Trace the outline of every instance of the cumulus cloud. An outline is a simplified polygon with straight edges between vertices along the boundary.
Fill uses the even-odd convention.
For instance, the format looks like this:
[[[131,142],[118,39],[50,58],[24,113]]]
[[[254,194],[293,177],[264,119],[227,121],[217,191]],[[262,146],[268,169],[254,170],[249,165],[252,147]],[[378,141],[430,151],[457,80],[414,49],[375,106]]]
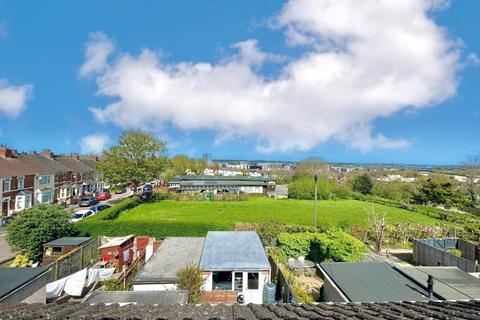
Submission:
[[[16,86],[11,84],[5,79],[0,79],[0,112],[10,117],[16,117],[26,108],[26,104],[28,100],[31,96],[33,85],[24,85]]]
[[[262,75],[261,68],[265,62],[278,56],[261,51],[256,40],[248,40],[232,45],[239,52],[217,63],[193,63],[188,61],[174,64],[167,63],[154,51],[146,49],[136,56],[125,53],[121,54],[99,74],[97,81],[99,94],[117,99],[108,105],[91,109],[97,119],[102,122],[111,122],[123,128],[146,128],[157,130],[168,124],[184,130],[211,130],[217,134],[217,142],[238,138],[248,138],[256,142],[257,149],[264,152],[301,150],[305,151],[329,140],[336,140],[363,151],[379,148],[393,149],[408,147],[408,141],[404,139],[392,139],[371,130],[373,120],[410,108],[423,108],[443,101],[456,93],[457,83],[456,73],[460,66],[458,49],[444,30],[429,17],[430,11],[444,9],[449,1],[435,0],[335,0],[289,0],[275,19],[276,29],[284,32],[287,44],[297,46],[304,52],[300,56],[291,58],[281,65],[278,76],[272,79]]]
[[[115,47],[113,41],[101,32],[95,32],[89,34],[89,40],[86,44],[85,61],[79,70],[79,76],[85,77],[103,71],[107,66],[107,59],[113,52]]]
[[[107,146],[110,142],[110,139],[108,135],[104,134],[93,134],[82,137],[80,141],[81,151],[84,154],[100,154]]]

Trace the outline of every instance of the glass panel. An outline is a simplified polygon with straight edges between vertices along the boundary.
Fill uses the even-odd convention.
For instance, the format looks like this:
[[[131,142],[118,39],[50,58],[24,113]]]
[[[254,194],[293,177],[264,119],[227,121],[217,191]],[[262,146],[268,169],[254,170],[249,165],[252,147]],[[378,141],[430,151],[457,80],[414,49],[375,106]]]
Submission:
[[[254,289],[258,289],[259,281],[259,274],[257,273],[248,273],[248,289],[250,290]]]
[[[213,272],[212,277],[213,280],[212,285],[212,289],[215,290],[232,290],[232,272]]]
[[[242,291],[243,287],[243,273],[241,272],[235,272],[234,285],[234,290],[241,291]]]

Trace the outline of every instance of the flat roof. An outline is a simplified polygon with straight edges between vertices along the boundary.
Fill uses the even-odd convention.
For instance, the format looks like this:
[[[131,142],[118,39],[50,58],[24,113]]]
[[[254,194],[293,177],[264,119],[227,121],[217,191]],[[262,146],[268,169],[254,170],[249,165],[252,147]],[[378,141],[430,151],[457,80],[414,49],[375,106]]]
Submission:
[[[480,299],[480,279],[477,278],[455,267],[396,267],[402,272],[420,284],[426,286],[428,275],[433,275],[434,285],[433,287],[434,293],[446,300]]]
[[[176,275],[178,271],[187,265],[192,264],[199,265],[201,255],[205,240],[203,237],[167,237],[162,243],[154,255],[150,259],[136,276],[134,280],[134,284],[149,283],[171,283],[176,281]]]
[[[266,256],[265,251],[259,237],[255,231],[210,231],[207,234],[203,251],[200,261],[200,268],[209,271],[214,271],[245,270],[243,271],[254,270],[270,270],[271,266]]]
[[[184,304],[188,303],[188,292],[185,290],[167,290],[163,291],[95,291],[86,297],[82,303],[89,304],[131,304],[146,305],[177,304]]]
[[[27,267],[12,268],[8,267],[0,267],[0,301],[14,291],[20,287],[26,284],[45,273],[49,272],[49,269],[42,267],[37,267],[33,268]]]
[[[88,237],[64,237],[45,243],[44,246],[78,246],[87,242],[93,239],[94,238]]]
[[[382,262],[341,263],[331,262],[333,263],[321,263],[320,266],[345,296],[352,302],[376,302],[399,301],[424,301],[429,299],[426,290],[404,276],[386,263]]]

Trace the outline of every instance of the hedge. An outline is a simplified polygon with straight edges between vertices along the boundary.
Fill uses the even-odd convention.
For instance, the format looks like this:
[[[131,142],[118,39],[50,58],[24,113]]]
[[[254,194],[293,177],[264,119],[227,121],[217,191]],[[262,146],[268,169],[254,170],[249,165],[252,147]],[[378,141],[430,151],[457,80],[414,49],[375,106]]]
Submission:
[[[123,200],[109,208],[103,210],[99,213],[79,222],[79,226],[83,222],[97,220],[115,220],[123,212],[130,209],[135,207],[141,203],[141,199],[137,196],[132,196],[134,197],[127,198]]]
[[[295,234],[283,233],[279,235],[277,240],[278,246],[281,252],[281,259],[285,260],[289,258],[297,258],[300,256],[305,256],[316,262],[328,261],[343,262],[357,262],[363,260],[363,254],[369,251],[364,243],[339,229],[330,229],[323,233],[299,233]]]

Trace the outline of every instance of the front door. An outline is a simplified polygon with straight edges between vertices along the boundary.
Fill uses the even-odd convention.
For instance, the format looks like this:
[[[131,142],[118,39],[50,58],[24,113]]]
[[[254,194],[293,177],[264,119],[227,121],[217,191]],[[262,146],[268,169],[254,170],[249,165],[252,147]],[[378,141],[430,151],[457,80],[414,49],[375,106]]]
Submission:
[[[9,200],[7,199],[5,200],[3,200],[2,205],[2,215],[7,216],[9,215],[9,206],[10,208],[9,204]]]

